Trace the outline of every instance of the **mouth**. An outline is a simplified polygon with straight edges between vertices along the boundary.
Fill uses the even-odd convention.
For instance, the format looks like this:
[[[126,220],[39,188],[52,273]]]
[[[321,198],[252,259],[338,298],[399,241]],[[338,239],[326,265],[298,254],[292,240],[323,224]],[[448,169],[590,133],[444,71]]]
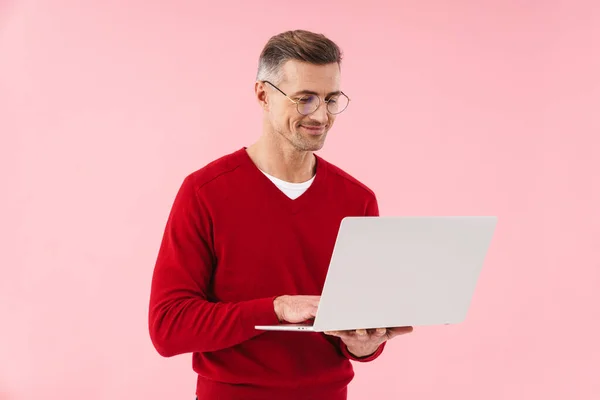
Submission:
[[[301,125],[301,129],[302,128],[308,132],[310,134],[315,135],[319,135],[324,133],[326,129],[326,126],[313,126]]]

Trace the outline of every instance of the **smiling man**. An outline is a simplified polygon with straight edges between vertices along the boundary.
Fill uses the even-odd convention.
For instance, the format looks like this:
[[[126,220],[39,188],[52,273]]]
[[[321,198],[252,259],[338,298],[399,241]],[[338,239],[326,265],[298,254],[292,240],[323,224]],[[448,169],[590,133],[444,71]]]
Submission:
[[[376,359],[382,352],[386,341],[398,335],[410,332],[412,328],[391,328],[386,330],[315,333],[256,331],[255,326],[282,323],[304,323],[314,318],[341,220],[347,216],[378,216],[377,198],[367,186],[315,154],[324,144],[337,116],[347,108],[349,99],[340,86],[341,52],[337,45],[323,35],[298,30],[285,32],[271,38],[261,53],[254,94],[263,114],[262,134],[255,143],[219,158],[187,176],[180,187],[171,210],[154,270],[150,297],[149,328],[152,341],[158,352],[166,357],[193,352],[193,369],[198,375],[196,393],[199,399],[244,400],[264,399],[341,400],[347,398],[347,387],[354,375],[351,360],[365,362]]]

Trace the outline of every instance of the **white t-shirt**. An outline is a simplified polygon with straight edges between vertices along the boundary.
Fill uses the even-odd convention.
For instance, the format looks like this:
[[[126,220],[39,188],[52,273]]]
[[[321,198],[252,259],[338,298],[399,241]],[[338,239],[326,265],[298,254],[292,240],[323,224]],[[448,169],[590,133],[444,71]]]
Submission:
[[[290,198],[294,200],[304,193],[312,184],[316,176],[313,176],[310,180],[300,183],[291,183],[280,179],[270,175],[263,171],[262,171],[280,190]]]

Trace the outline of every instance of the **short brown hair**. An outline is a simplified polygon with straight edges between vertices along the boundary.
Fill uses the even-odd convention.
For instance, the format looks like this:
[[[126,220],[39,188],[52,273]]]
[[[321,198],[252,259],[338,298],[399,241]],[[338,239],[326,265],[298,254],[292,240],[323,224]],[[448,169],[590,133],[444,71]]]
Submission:
[[[260,56],[257,77],[258,81],[268,80],[277,85],[282,78],[281,73],[283,65],[290,60],[296,60],[317,65],[323,65],[337,62],[340,66],[342,59],[342,53],[338,45],[324,35],[304,30],[295,30],[291,31],[287,31],[271,37],[263,49]]]

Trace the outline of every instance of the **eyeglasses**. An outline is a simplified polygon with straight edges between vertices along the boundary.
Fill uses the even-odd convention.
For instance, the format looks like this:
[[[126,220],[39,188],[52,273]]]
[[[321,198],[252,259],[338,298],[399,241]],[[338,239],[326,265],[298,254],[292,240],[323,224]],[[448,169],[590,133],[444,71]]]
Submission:
[[[293,99],[275,85],[268,81],[262,81],[268,84],[277,90],[297,105],[297,111],[302,115],[309,115],[317,111],[321,103],[320,97],[314,94],[309,94],[303,95],[296,100]],[[339,93],[332,96],[325,100],[327,111],[331,114],[335,115],[339,114],[345,110],[350,102],[350,98],[342,92]]]

